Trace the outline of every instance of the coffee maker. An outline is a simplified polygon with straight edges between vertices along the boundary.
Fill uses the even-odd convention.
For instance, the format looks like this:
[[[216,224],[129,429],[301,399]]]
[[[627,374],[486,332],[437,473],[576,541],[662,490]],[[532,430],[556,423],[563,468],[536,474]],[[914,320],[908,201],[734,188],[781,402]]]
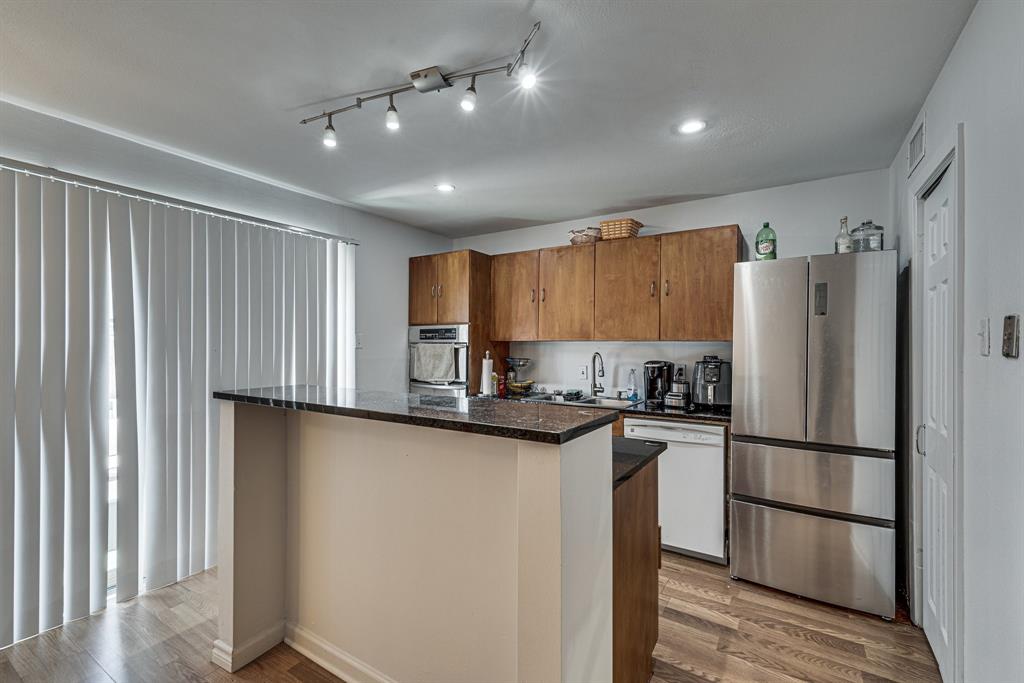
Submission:
[[[693,403],[700,408],[709,409],[728,407],[731,403],[731,386],[732,374],[730,361],[720,359],[717,355],[705,355],[703,359],[694,364],[692,391],[693,395]]]
[[[647,403],[657,406],[663,406],[665,397],[670,390],[670,385],[674,367],[673,363],[667,361],[651,360],[644,363],[644,373],[645,395]]]

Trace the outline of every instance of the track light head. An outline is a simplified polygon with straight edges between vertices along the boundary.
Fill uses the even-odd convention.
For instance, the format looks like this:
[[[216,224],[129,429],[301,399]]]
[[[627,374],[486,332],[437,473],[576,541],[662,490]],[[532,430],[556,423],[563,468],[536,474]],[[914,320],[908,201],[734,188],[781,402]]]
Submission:
[[[332,123],[332,117],[328,115],[328,122],[323,134],[323,143],[326,148],[335,148],[337,145],[337,138],[335,130]]]
[[[474,75],[470,85],[465,92],[460,102],[461,108],[466,112],[471,112],[475,110],[477,97],[477,93],[475,87],[475,82],[476,78]]]
[[[519,72],[519,83],[522,88],[526,90],[534,88],[537,82],[537,77],[535,73],[524,65]]]
[[[400,129],[400,124],[397,110],[395,106],[394,107],[393,95],[389,97],[389,106],[386,113],[385,120],[385,124],[388,129],[394,131]]]

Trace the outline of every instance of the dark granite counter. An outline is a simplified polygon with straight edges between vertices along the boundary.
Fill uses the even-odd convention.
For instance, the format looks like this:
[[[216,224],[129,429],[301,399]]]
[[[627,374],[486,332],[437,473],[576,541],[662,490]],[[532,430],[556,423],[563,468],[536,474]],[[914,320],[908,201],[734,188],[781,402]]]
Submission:
[[[610,410],[575,406],[512,402],[480,397],[461,399],[451,397],[331,388],[314,385],[295,385],[215,391],[212,398],[243,403],[317,412],[515,439],[555,444],[565,443],[616,420],[619,413]]]
[[[727,409],[712,411],[701,410],[693,411],[687,411],[680,409],[657,407],[646,403],[642,403],[635,406],[621,410],[623,417],[649,417],[682,421],[715,424],[728,426],[731,422],[731,414]]]
[[[633,439],[622,437],[613,437],[612,451],[613,455],[613,490],[628,480],[659,455],[667,449],[667,443],[661,442]]]

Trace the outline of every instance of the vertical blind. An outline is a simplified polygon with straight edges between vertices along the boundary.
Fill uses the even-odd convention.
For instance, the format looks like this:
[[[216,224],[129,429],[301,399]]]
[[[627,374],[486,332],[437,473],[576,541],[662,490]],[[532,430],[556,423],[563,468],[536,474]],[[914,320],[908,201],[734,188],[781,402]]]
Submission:
[[[166,585],[216,564],[217,408],[209,394],[217,388],[310,383],[354,387],[354,245],[298,234],[172,204],[6,169],[0,171],[0,647],[105,607],[108,593],[108,549],[116,545],[116,600],[127,600],[142,591]],[[110,484],[110,453],[116,455],[116,488]]]

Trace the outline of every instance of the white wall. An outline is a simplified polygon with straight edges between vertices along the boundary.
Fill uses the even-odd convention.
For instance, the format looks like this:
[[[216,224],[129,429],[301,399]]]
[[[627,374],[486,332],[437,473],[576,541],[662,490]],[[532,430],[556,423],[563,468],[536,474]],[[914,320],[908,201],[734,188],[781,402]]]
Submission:
[[[751,255],[753,239],[764,221],[770,221],[778,236],[779,258],[832,252],[840,218],[848,214],[851,227],[870,217],[888,228],[891,214],[888,169],[883,169],[815,181],[583,219],[457,239],[453,242],[456,249],[469,248],[492,254],[568,244],[568,230],[597,225],[600,220],[630,215],[646,225],[640,234],[648,234],[729,224],[739,224]],[[523,374],[550,388],[589,388],[591,381],[578,378],[579,365],[589,365],[590,354],[599,350],[605,359],[606,377],[602,382],[610,395],[613,389],[625,387],[629,368],[641,368],[644,361],[653,359],[687,363],[691,373],[693,362],[709,352],[731,359],[731,343],[641,342],[538,342],[512,344],[511,354],[535,360]]]
[[[0,155],[18,160],[273,221],[353,238],[359,242],[356,258],[356,326],[360,347],[357,351],[357,383],[362,388],[404,391],[406,384],[406,353],[408,256],[448,250],[452,244],[450,239],[341,205],[299,193],[116,136],[0,101]]]
[[[964,384],[965,572],[965,677],[967,681],[1018,681],[1024,679],[1024,360],[1002,358],[998,339],[1004,314],[1024,314],[1024,61],[1024,2],[982,0],[976,7],[923,106],[927,133],[926,157],[907,181],[906,141],[890,167],[896,226],[906,244],[910,245],[909,197],[955,144],[956,124],[965,123],[965,183]],[[991,357],[980,357],[975,333],[983,317],[991,317],[993,336]],[[905,249],[901,261],[910,257]]]

